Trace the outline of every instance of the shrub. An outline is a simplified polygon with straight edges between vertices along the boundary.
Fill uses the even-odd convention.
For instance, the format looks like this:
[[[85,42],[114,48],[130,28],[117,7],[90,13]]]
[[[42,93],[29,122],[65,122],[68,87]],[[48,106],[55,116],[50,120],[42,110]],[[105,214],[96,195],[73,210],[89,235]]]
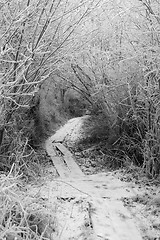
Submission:
[[[37,203],[37,209],[35,205],[33,206],[27,202],[27,198],[19,190],[17,186],[21,186],[20,177],[19,175],[14,175],[14,170],[12,167],[10,173],[6,176],[0,176],[0,238],[9,240],[17,238],[18,240],[23,239],[51,239],[51,234],[55,231],[53,219],[52,215],[52,228],[51,225],[51,216],[47,213],[46,209],[41,208],[40,210]]]

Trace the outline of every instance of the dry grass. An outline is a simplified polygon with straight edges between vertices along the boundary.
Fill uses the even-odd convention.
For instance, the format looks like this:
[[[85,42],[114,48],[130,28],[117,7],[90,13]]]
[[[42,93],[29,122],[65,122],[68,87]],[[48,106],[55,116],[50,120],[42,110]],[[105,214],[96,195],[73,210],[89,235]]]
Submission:
[[[15,166],[13,165],[8,175],[2,174],[0,176],[0,239],[5,239],[9,240],[16,239],[20,240],[21,239],[51,239],[51,234],[55,231],[53,221],[53,219],[46,209],[42,207],[35,195],[34,201],[29,198],[28,194],[24,191],[25,185],[24,187],[21,179],[22,175],[15,174]],[[38,202],[35,205],[34,202]]]
[[[159,147],[160,141],[159,134],[160,130],[159,123],[160,116],[159,105],[159,86],[156,81],[148,82],[142,81],[138,82],[131,71],[130,79],[126,83],[125,78],[121,85],[116,79],[111,83],[105,83],[100,81],[95,83],[91,70],[87,70],[86,66],[83,68],[78,66],[74,69],[74,73],[77,79],[77,88],[81,88],[83,97],[87,95],[89,99],[88,102],[88,108],[92,116],[90,120],[89,126],[86,126],[86,141],[90,142],[105,141],[107,148],[112,146],[110,160],[115,166],[115,161],[122,163],[126,161],[125,165],[132,163],[142,167],[146,172],[149,177],[157,177],[160,172],[160,163],[159,159],[160,151]],[[106,159],[110,154],[106,153]]]

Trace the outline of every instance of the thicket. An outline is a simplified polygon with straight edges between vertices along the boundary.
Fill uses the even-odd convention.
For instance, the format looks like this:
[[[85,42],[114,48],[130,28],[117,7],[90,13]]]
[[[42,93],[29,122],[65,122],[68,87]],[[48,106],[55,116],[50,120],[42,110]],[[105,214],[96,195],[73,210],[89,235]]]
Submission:
[[[18,1],[14,0],[6,1],[1,2],[0,9],[0,46],[1,50],[0,55],[0,141],[0,170],[8,171],[14,162],[17,168],[26,167],[26,162],[30,162],[36,158],[34,149],[32,147],[33,141],[40,141],[41,137],[41,122],[39,118],[39,92],[43,83],[49,79],[54,77],[55,73],[59,71],[60,67],[65,61],[66,56],[72,53],[77,46],[76,42],[78,38],[77,28],[84,20],[93,9],[98,5],[98,1],[70,1],[60,0],[52,1],[48,0],[44,1]]]
[[[159,73],[160,67],[159,55],[160,49],[159,43],[160,39],[160,3],[157,1],[150,1],[145,0],[141,1],[122,1],[117,4],[115,0],[108,3],[103,3],[101,8],[102,12],[97,11],[97,16],[90,19],[86,24],[86,31],[90,28],[96,31],[96,35],[88,41],[87,45],[83,45],[79,52],[75,52],[68,60],[61,70],[61,76],[83,95],[89,104],[86,108],[90,110],[90,113],[98,115],[97,120],[101,126],[95,124],[93,131],[94,139],[101,132],[110,134],[107,128],[117,131],[117,140],[112,145],[112,154],[114,153],[113,159],[118,159],[119,162],[130,164],[134,163],[142,167],[149,177],[154,177],[159,175],[160,167],[160,137],[159,133],[160,115],[160,77]],[[106,147],[108,147],[108,139],[106,135]],[[98,141],[104,140],[104,133],[101,140],[100,136]]]
[[[75,111],[88,112],[93,116],[93,134],[97,141],[106,141],[106,149],[110,140],[111,142],[112,160],[130,164],[134,163],[140,165],[150,177],[156,177],[160,170],[160,42],[160,3],[156,0],[141,0],[131,1],[127,0],[119,1],[114,0],[108,1],[89,0],[85,1],[65,0],[25,0],[21,1],[13,0],[3,0],[0,4],[0,139],[0,171],[6,172],[10,171],[7,178],[4,174],[1,178],[0,199],[2,203],[0,220],[1,238],[5,237],[23,239],[43,238],[43,231],[39,233],[33,230],[21,204],[13,194],[11,181],[15,180],[17,185],[17,174],[22,172],[32,177],[39,167],[39,157],[31,143],[41,141],[41,122],[39,118],[39,94],[42,84],[52,78],[55,83],[55,89],[58,85],[62,97],[58,101],[62,100],[62,111],[65,93],[69,88],[77,91],[83,102]],[[116,136],[114,140],[105,136],[110,133]],[[103,148],[108,160],[107,151]],[[57,76],[59,81],[54,81]],[[37,222],[32,222],[37,226]]]
[[[34,153],[30,140],[34,141],[38,136],[39,140],[42,136],[38,135],[40,131],[39,106],[39,91],[42,84],[49,79],[54,79],[57,75],[60,82],[55,82],[56,88],[58,84],[60,91],[64,93],[69,87],[75,90],[81,95],[84,102],[80,107],[89,112],[94,115],[102,115],[106,121],[104,121],[104,129],[109,127],[118,131],[117,140],[113,143],[117,156],[127,161],[141,165],[150,177],[159,174],[159,111],[159,93],[160,89],[159,74],[159,57],[160,5],[158,1],[139,0],[135,1],[85,1],[67,1],[61,0],[49,1],[3,1],[0,6],[0,43],[1,47],[0,60],[0,89],[1,93],[0,100],[1,106],[0,133],[1,157],[0,166],[1,170],[8,170],[15,161],[18,166],[24,165],[27,158],[31,159]]]
[[[42,84],[49,79],[55,80],[54,75],[60,71],[61,66],[66,61],[66,57],[81,45],[77,44],[79,36],[78,28],[87,17],[95,8],[99,6],[99,1],[82,1],[54,0],[36,0],[32,1],[28,0],[21,1],[13,0],[5,0],[0,2],[0,170],[1,174],[0,183],[0,239],[50,239],[50,235],[46,235],[46,231],[52,232],[48,227],[49,223],[44,221],[43,227],[42,225],[44,214],[40,217],[39,213],[33,213],[33,210],[29,211],[25,208],[21,198],[14,193],[18,191],[15,186],[18,185],[18,174],[21,177],[36,177],[40,171],[40,163],[44,158],[33,149],[33,141],[39,142],[43,136],[41,135],[42,129],[39,108],[39,103],[40,99],[39,94]],[[59,88],[66,83],[59,82]]]

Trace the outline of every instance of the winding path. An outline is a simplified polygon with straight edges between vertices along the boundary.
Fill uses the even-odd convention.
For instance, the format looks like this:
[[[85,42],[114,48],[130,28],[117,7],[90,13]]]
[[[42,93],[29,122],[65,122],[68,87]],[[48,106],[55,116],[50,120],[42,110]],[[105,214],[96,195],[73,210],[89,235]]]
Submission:
[[[138,230],[134,220],[128,210],[125,208],[121,199],[124,197],[128,197],[135,196],[136,192],[130,186],[116,178],[110,173],[104,173],[87,176],[84,175],[71,153],[63,144],[65,141],[75,143],[79,138],[83,137],[82,131],[81,131],[83,123],[87,116],[84,117],[72,119],[46,141],[46,151],[51,158],[60,178],[56,180],[59,184],[59,190],[57,194],[57,199],[59,199],[62,205],[64,204],[66,212],[69,208],[65,225],[63,224],[59,238],[65,240],[117,240],[143,240]]]

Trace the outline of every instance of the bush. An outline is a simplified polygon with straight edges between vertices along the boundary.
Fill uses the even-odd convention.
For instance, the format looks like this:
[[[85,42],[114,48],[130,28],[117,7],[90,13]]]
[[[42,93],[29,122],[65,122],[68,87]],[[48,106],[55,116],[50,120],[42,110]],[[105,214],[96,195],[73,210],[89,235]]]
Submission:
[[[12,167],[10,173],[6,176],[0,176],[0,238],[10,240],[15,238],[19,240],[24,239],[51,239],[51,234],[56,230],[53,227],[54,223],[52,218],[52,228],[51,225],[51,217],[47,213],[46,209],[41,208],[41,211],[38,207],[37,203],[37,209],[34,203],[34,207],[27,202],[27,198],[19,191],[18,187],[22,184],[19,179],[21,177],[13,174],[14,170]],[[55,220],[55,215],[54,218]]]
[[[33,112],[33,100],[40,91],[42,85],[45,81],[49,81],[50,77],[60,68],[60,64],[68,53],[72,46],[72,36],[76,41],[78,38],[77,29],[86,18],[93,8],[97,5],[97,1],[91,1],[78,3],[62,1],[31,1],[27,0],[22,2],[12,1],[2,3],[0,7],[0,27],[1,31],[0,56],[0,131],[1,158],[4,160],[1,162],[1,169],[4,165],[8,169],[12,164],[13,161],[17,161],[18,156],[22,154],[31,147],[27,143],[33,146],[35,141],[39,142],[46,130],[49,131],[48,124],[45,119],[41,119],[40,108],[36,105]],[[58,125],[57,120],[58,113],[57,108],[52,113],[49,121],[55,120],[52,125]],[[27,114],[32,109],[32,115],[30,119]]]

